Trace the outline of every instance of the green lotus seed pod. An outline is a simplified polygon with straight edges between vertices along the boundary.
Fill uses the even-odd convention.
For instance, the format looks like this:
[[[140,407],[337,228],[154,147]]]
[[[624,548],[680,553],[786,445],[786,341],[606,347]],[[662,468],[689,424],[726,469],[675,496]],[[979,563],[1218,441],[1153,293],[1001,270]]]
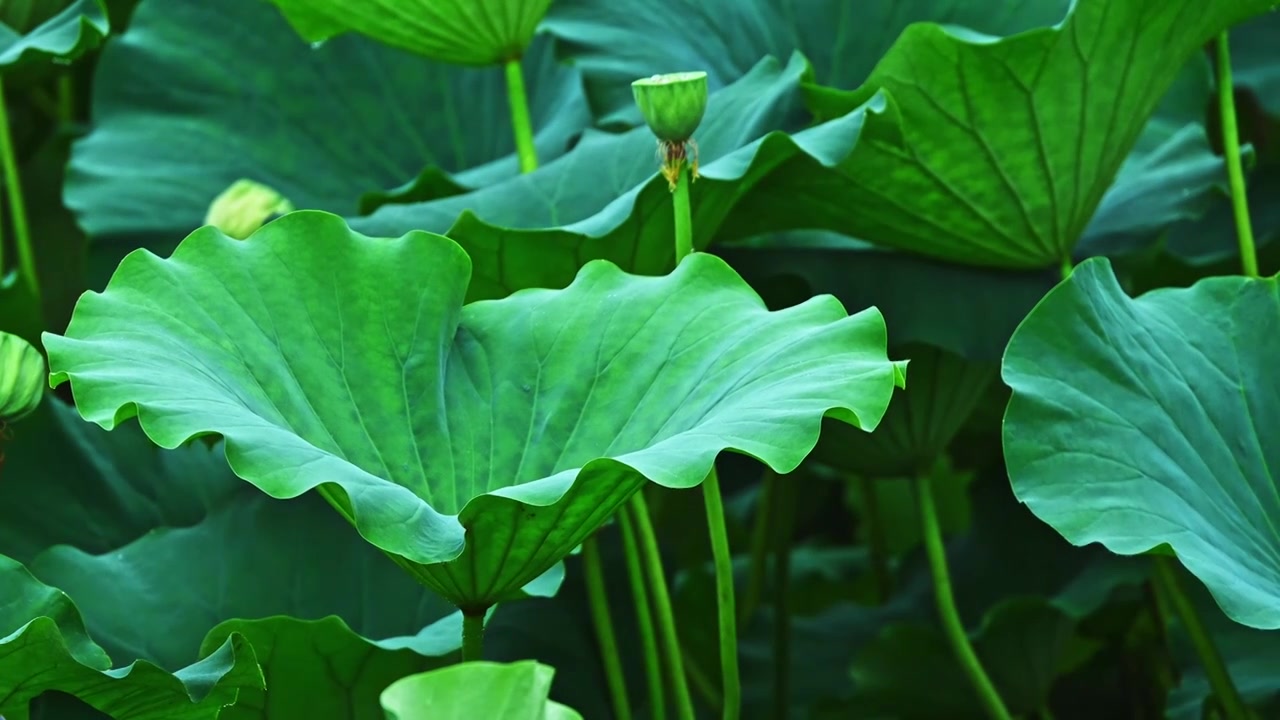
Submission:
[[[661,140],[672,143],[682,143],[690,139],[700,124],[705,112],[708,94],[707,73],[699,71],[658,75],[634,81],[632,85],[635,100],[652,132]]]
[[[275,190],[265,185],[246,179],[240,179],[225,190],[211,203],[205,218],[205,225],[212,225],[231,237],[244,240],[274,216],[280,215],[294,210],[292,203]]]
[[[349,31],[364,35],[384,44],[447,63],[475,66],[488,66],[520,58],[530,43],[552,0],[270,0],[280,9],[297,33],[310,42],[319,42]]]
[[[18,336],[0,331],[0,421],[11,422],[19,420],[36,409],[42,399],[47,382],[47,372],[44,358],[36,348]]]

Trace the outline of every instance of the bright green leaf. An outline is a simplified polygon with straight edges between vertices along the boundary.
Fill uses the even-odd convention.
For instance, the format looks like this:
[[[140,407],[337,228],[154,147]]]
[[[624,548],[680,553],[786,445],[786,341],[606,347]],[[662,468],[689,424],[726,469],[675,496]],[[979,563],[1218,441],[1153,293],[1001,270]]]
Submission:
[[[28,703],[43,692],[54,690],[74,695],[117,720],[214,720],[225,706],[234,703],[241,688],[262,688],[262,678],[252,650],[243,638],[233,637],[202,661],[171,674],[145,661],[113,670],[105,652],[90,640],[75,606],[63,592],[38,582],[24,567],[8,558],[0,558],[0,619],[0,712],[25,718]]]
[[[838,117],[870,102],[884,105],[869,116],[856,150],[842,166],[846,180],[806,199],[799,210],[811,215],[843,216],[850,205],[860,211],[842,231],[867,240],[962,263],[1024,268],[1053,266],[1068,258],[1157,105],[1191,56],[1222,29],[1273,7],[1273,0],[1247,0],[1207,4],[1200,0],[1078,0],[1062,24],[1001,39],[929,24],[910,26],[881,60],[865,84],[855,92],[812,87],[811,104],[821,117]]]
[[[195,435],[215,433],[226,436],[228,461],[238,474],[276,498],[291,498],[318,486],[370,542],[405,560],[424,582],[460,606],[489,606],[546,572],[648,480],[670,487],[697,486],[720,450],[731,449],[758,457],[783,472],[795,468],[812,447],[824,412],[871,431],[877,423],[903,370],[886,359],[884,320],[872,309],[850,317],[830,296],[773,314],[721,260],[699,253],[667,277],[628,276],[606,262],[590,263],[564,291],[528,291],[508,299],[463,306],[471,263],[458,244],[420,231],[395,239],[371,239],[352,232],[336,216],[310,211],[289,214],[238,242],[209,227],[190,236],[167,261],[141,251],[124,260],[105,293],[84,296],[65,337],[45,335],[54,383],[70,381],[82,416],[108,429],[137,413],[144,431],[163,447],[175,447]]]
[[[477,66],[499,64],[522,56],[552,0],[269,0],[283,12],[300,35],[308,41],[322,41],[345,32],[356,32],[391,46],[443,62]]]
[[[1015,493],[1034,513],[1077,545],[1099,542],[1117,554],[1139,554],[1167,542],[1187,568],[1207,585],[1226,613],[1238,622],[1258,628],[1280,628],[1280,499],[1274,479],[1280,464],[1280,446],[1270,440],[1270,428],[1280,427],[1280,386],[1274,382],[1275,357],[1280,356],[1280,298],[1276,279],[1212,278],[1187,289],[1157,290],[1134,300],[1125,295],[1105,259],[1084,262],[1042,301],[1015,334],[1004,361],[1003,379],[1014,390],[1004,423],[1005,456]]]
[[[583,720],[578,713],[548,699],[554,668],[531,661],[505,664],[486,662],[469,662],[404,678],[391,685],[381,694],[387,720],[468,720],[478,717],[518,720]]]

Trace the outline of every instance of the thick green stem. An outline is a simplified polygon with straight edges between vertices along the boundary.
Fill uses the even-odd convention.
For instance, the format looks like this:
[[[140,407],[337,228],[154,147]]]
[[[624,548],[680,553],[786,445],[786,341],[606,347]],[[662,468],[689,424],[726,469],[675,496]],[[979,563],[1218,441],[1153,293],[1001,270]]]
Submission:
[[[753,526],[750,553],[750,567],[747,587],[742,603],[739,607],[738,620],[740,626],[748,621],[758,607],[763,589],[767,565],[769,542],[775,515],[774,509],[776,490],[779,483],[778,475],[770,467],[765,467],[762,479],[762,488]]]
[[[651,606],[645,584],[640,554],[633,524],[628,511],[624,509],[617,516],[622,536],[626,568],[636,608],[637,628],[641,643],[650,701],[650,717],[654,720],[665,720],[666,714],[665,693],[657,641],[654,629]]]
[[[1159,555],[1154,558],[1156,584],[1182,623],[1203,665],[1211,688],[1225,715],[1226,720],[1249,720],[1250,714],[1231,678],[1225,663],[1192,603],[1182,591],[1177,576],[1178,568],[1175,560],[1167,556]]]
[[[630,720],[630,704],[624,678],[617,641],[610,612],[597,538],[591,536],[583,543],[582,554],[584,577],[590,609],[612,702],[614,709],[614,717],[618,720]]]
[[[1227,167],[1231,198],[1243,271],[1246,276],[1258,277],[1259,273],[1255,246],[1247,202],[1247,194],[1241,158],[1241,153],[1234,98],[1234,90],[1228,40],[1228,32],[1224,30],[1219,36],[1217,44],[1217,77],[1219,108],[1221,121],[1224,159]]]
[[[463,627],[462,662],[482,660],[483,652],[483,636],[485,620],[485,611],[482,610],[478,612],[463,610],[462,614],[463,620]]]
[[[950,580],[942,534],[937,515],[932,487],[932,478],[921,474],[916,483],[918,510],[924,544],[935,586],[935,599],[941,622],[956,658],[961,665],[989,716],[995,720],[1012,720],[1010,715],[994,685],[987,674],[971,644],[955,603]]]
[[[538,161],[534,141],[526,91],[523,77],[521,60],[517,58],[506,61],[505,68],[510,111],[517,154],[522,173],[530,173],[538,167]]]
[[[0,83],[0,162],[3,166],[3,175],[9,203],[20,274],[32,294],[38,302],[40,297],[40,285],[36,270],[34,251],[31,241],[22,189],[18,170],[17,159],[14,151],[4,95],[3,85]],[[0,263],[0,271],[4,267]]]
[[[639,492],[632,496],[629,505],[654,609],[670,680],[674,689],[678,715],[683,720],[694,720],[695,716],[691,695],[684,668],[674,615],[656,538],[643,494]]]
[[[707,520],[715,570],[717,597],[722,686],[724,700],[722,717],[726,720],[737,720],[741,712],[741,691],[738,660],[737,630],[732,559],[717,472],[713,466],[703,483],[704,496]]]
[[[691,177],[688,164],[684,163],[681,167],[673,193],[673,198],[676,262],[678,263],[685,257],[693,252],[693,235],[690,193]]]

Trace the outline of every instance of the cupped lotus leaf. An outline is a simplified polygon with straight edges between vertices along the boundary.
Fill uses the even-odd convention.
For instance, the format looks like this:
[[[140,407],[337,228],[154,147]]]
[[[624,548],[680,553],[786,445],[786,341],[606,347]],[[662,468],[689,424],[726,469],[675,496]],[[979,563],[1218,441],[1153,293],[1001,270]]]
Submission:
[[[36,348],[18,336],[0,330],[0,423],[14,422],[23,418],[35,410],[41,402],[46,386],[46,367],[44,358]]]
[[[531,41],[552,0],[271,0],[286,17],[299,35],[310,42],[320,42],[346,32],[359,33],[390,46],[440,61],[462,65],[483,66],[519,59]]]
[[[353,233],[338,216],[307,210],[283,216],[241,242],[208,227],[189,236],[167,261],[141,250],[124,259],[105,292],[83,297],[65,336],[45,335],[55,385],[70,381],[82,416],[108,429],[136,414],[145,432],[162,447],[175,447],[197,435],[220,433],[233,471],[274,497],[289,498],[318,487],[370,542],[393,555],[427,584],[461,607],[484,607],[511,596],[566,555],[648,480],[672,488],[700,484],[718,453],[730,448],[759,458],[782,473],[795,468],[815,443],[823,414],[874,430],[905,368],[886,359],[884,320],[874,308],[850,317],[833,297],[820,297],[785,311],[769,312],[754,292],[718,258],[698,253],[667,277],[631,277],[607,262],[589,262],[565,290],[528,290],[500,300],[464,304],[471,260],[453,240],[422,232],[380,240]]]
[[[902,350],[911,361],[912,381],[909,387],[898,391],[899,397],[891,403],[880,425],[871,433],[856,431],[846,424],[829,421],[824,423],[822,438],[814,452],[814,458],[846,471],[875,477],[916,476],[929,470],[986,395],[987,390],[998,374],[998,364],[993,362],[973,362],[947,351],[924,345],[915,345]]]
[[[223,708],[235,702],[242,688],[261,688],[263,683],[253,650],[241,636],[231,637],[202,661],[171,674],[146,661],[113,669],[106,653],[89,638],[76,607],[62,591],[39,582],[21,564],[0,555],[0,615],[0,712],[9,717],[27,717],[29,702],[46,691],[57,691],[73,695],[116,720],[215,720]]]
[[[19,71],[35,68],[47,68],[55,61],[64,62],[74,60],[97,47],[110,30],[104,0],[77,0],[74,2],[6,3],[0,21],[0,72]]]
[[[1105,258],[1085,261],[1035,308],[1014,335],[1003,362],[1003,378],[1013,391],[1003,426],[1004,452],[1014,491],[1030,510],[1076,545],[1098,542],[1118,554],[1133,555],[1167,543],[1186,567],[1206,585],[1227,615],[1241,624],[1267,629],[1280,628],[1280,500],[1275,480],[1280,465],[1280,443],[1274,442],[1274,428],[1280,428],[1280,384],[1275,382],[1276,358],[1280,356],[1280,295],[1275,278],[1212,277],[1185,289],[1156,290],[1133,300],[1125,294]]]
[[[388,720],[470,720],[477,717],[517,720],[583,720],[576,711],[548,699],[555,670],[549,666],[529,660],[506,664],[487,662],[468,662],[403,678],[390,685],[382,694],[381,701]]]

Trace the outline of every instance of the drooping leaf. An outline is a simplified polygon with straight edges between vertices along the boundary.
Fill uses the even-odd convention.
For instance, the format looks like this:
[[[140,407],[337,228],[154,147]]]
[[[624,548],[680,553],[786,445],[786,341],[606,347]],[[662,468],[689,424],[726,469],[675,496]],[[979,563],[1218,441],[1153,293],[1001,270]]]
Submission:
[[[423,581],[461,607],[486,606],[510,596],[554,565],[648,480],[673,488],[699,484],[719,451],[734,448],[788,472],[812,449],[824,413],[873,430],[903,372],[886,358],[884,321],[874,309],[850,316],[830,297],[774,313],[719,259],[699,253],[667,277],[628,276],[609,263],[590,263],[564,291],[529,291],[507,299],[462,306],[470,274],[470,258],[449,239],[416,231],[397,239],[373,239],[351,232],[337,216],[310,211],[289,214],[239,242],[209,227],[190,236],[167,261],[141,251],[124,260],[105,293],[84,296],[65,337],[45,335],[54,383],[70,381],[82,416],[108,429],[136,414],[145,432],[162,447],[175,447],[194,435],[216,433],[226,437],[228,461],[238,474],[274,497],[291,498],[318,487],[372,544],[400,557]]]
[[[69,62],[96,48],[110,30],[103,0],[77,0],[58,9],[46,3],[35,9],[35,13],[21,18],[4,18],[0,25],[0,73],[33,72],[46,69],[55,61]],[[7,24],[10,19],[22,22],[18,27]],[[33,27],[22,27],[36,20],[40,21]]]
[[[360,33],[388,45],[444,62],[478,66],[498,64],[521,57],[552,0],[269,0],[282,11],[299,34],[309,41],[321,41],[346,32]]]
[[[1273,382],[1274,359],[1280,350],[1280,298],[1276,279],[1212,278],[1185,289],[1157,290],[1134,300],[1125,295],[1104,258],[1085,262],[1043,300],[1014,335],[1004,362],[1003,379],[1013,390],[1004,425],[1005,458],[1016,495],[1037,515],[1077,546],[1097,542],[1119,554],[1139,554],[1167,542],[1187,568],[1205,583],[1229,617],[1259,629],[1280,627],[1280,537],[1275,529],[1280,507],[1274,477],[1280,462],[1280,449],[1266,434],[1280,423],[1280,386]]]
[[[477,717],[509,718],[513,720],[582,720],[582,716],[571,709],[549,700],[548,696],[554,669],[533,661],[502,664],[481,661],[465,663],[404,678],[394,683],[382,693],[382,702],[388,720],[466,720]]]
[[[408,649],[427,659],[446,655],[460,647],[461,619],[450,605],[422,587],[386,557],[353,534],[338,515],[311,495],[286,503],[252,492],[229,496],[199,522],[188,527],[162,527],[129,544],[103,554],[91,554],[67,545],[50,548],[31,562],[32,573],[67,592],[78,604],[90,630],[114,659],[142,658],[166,668],[181,667],[200,656],[200,648],[215,649],[231,632],[220,632],[212,648],[208,636],[215,627],[281,616],[310,621],[336,616],[348,626],[346,644],[362,643],[365,654]],[[311,626],[323,637],[345,637],[322,623]],[[293,657],[298,673],[304,664],[323,660],[297,653]],[[272,655],[264,648],[255,648],[269,668]]]
[[[861,432],[835,422],[824,422],[823,435],[812,457],[847,472],[877,477],[916,476],[930,470],[986,394],[987,389],[998,374],[998,364],[989,362],[975,363],[949,352],[925,345],[913,345],[899,351],[899,356],[909,358],[912,366],[912,382],[909,387],[898,391],[880,424],[873,433]]]
[[[103,51],[94,85],[92,133],[76,143],[69,171],[67,202],[95,242],[117,246],[109,265],[140,244],[172,244],[202,224],[211,200],[240,178],[271,186],[298,207],[356,214],[364,195],[405,185],[417,200],[483,186],[518,173],[501,69],[457,68],[427,61],[357,36],[341,37],[314,48],[298,38],[273,6],[261,0],[223,0],[214,5],[196,0],[143,0],[126,31]],[[549,40],[539,40],[524,58],[537,151],[544,163],[558,156],[589,120],[576,71],[554,60]]]
[[[412,649],[388,647],[383,643],[372,643],[336,616],[307,621],[283,615],[255,620],[228,620],[214,628],[204,642],[202,655],[211,652],[231,635],[242,635],[252,645],[261,662],[267,690],[247,689],[241,692],[237,705],[225,710],[218,720],[287,720],[291,718],[306,718],[310,720],[379,720],[384,717],[378,698],[387,686],[407,676],[442,666],[444,659],[424,656]],[[453,627],[435,629],[451,631],[438,636],[439,644],[459,645],[460,623],[440,623]]]
[[[638,121],[628,83],[637,78],[680,70],[707,70],[713,91],[738,80],[765,55],[783,58],[798,50],[812,61],[817,81],[838,87],[855,87],[862,83],[901,31],[914,22],[928,21],[958,25],[993,34],[1009,34],[1057,22],[1067,10],[1068,0],[996,1],[977,4],[920,0],[806,0],[800,4],[786,0],[704,0],[695,5],[661,0],[555,0],[544,25],[583,72],[594,108],[605,122]]]
[[[0,711],[13,717],[26,717],[28,703],[41,693],[52,690],[71,694],[118,720],[215,720],[224,706],[234,703],[241,688],[262,688],[262,679],[253,651],[242,637],[231,637],[204,660],[171,674],[145,661],[113,669],[106,653],[91,640],[75,606],[63,592],[39,582],[20,564],[0,556],[0,595],[6,599],[0,610]]]
[[[1223,28],[1272,8],[1273,0],[1205,4],[1199,0],[1078,0],[1062,24],[1001,39],[923,23],[906,29],[862,87],[852,92],[812,86],[811,105],[821,117],[837,117],[882,98],[883,109],[869,115],[857,149],[843,165],[844,180],[805,196],[796,210],[812,218],[842,216],[851,205],[861,214],[840,230],[866,240],[962,263],[1025,268],[1053,266],[1067,260],[1145,125],[1188,59]]]

